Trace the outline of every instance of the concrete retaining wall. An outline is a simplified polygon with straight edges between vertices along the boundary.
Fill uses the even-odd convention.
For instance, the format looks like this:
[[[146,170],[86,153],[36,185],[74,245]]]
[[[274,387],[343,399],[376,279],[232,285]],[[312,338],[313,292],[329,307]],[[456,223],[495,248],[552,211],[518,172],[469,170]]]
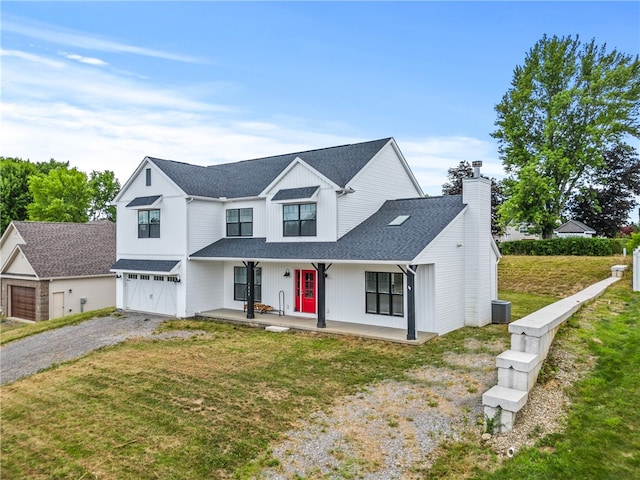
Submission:
[[[626,269],[627,265],[617,265],[612,267],[612,276],[585,289],[578,293],[547,306],[508,325],[511,336],[511,348],[496,357],[496,366],[498,370],[498,384],[483,394],[485,421],[493,424],[494,431],[499,432],[511,431],[518,411],[526,404],[529,392],[536,383],[538,374],[547,355],[554,337],[561,325],[585,303],[598,297],[613,283],[619,280]]]

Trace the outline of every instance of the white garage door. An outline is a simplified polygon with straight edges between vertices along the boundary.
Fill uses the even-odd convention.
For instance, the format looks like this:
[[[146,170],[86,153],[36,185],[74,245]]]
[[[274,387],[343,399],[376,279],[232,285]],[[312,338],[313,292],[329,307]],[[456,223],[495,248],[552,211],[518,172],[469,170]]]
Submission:
[[[125,274],[125,285],[124,289],[125,309],[168,315],[176,315],[177,308],[176,303],[176,293],[177,285],[175,281],[176,277],[172,276],[160,275]]]

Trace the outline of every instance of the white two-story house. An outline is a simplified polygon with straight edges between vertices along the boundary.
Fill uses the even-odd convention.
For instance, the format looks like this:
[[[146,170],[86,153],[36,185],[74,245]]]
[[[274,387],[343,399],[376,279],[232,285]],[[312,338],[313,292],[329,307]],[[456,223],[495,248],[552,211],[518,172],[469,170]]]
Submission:
[[[247,320],[255,317],[254,304],[268,305],[281,314],[305,319],[322,329],[328,320],[406,329],[408,340],[416,339],[416,332],[445,333],[466,325],[480,326],[491,322],[491,301],[497,298],[497,264],[499,253],[491,235],[490,181],[479,176],[464,181],[464,195],[426,198],[393,138],[206,167],[148,157],[143,160],[117,196],[117,261],[111,269],[116,273],[118,308],[184,317],[221,309],[245,311]]]

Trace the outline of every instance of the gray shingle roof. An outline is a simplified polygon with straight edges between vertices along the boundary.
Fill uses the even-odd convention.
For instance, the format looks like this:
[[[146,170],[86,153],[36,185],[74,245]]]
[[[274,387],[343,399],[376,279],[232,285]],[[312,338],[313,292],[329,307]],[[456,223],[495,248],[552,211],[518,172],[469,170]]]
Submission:
[[[595,233],[595,230],[583,223],[576,220],[570,220],[553,231],[559,233],[580,233],[591,232]]]
[[[287,200],[298,199],[306,199],[311,198],[316,191],[321,187],[318,186],[314,186],[310,187],[305,187],[279,190],[272,198],[273,201]]]
[[[12,222],[26,243],[20,247],[39,278],[71,277],[110,274],[109,270],[116,258],[116,227],[114,223],[106,220],[81,224],[77,223],[31,222],[16,221]]]
[[[127,204],[126,207],[147,206],[151,205],[157,201],[163,195],[154,195],[156,196],[137,197]]]
[[[450,196],[396,200],[386,201],[377,212],[336,242],[273,242],[267,243],[265,238],[224,238],[192,254],[190,258],[229,258],[264,259],[296,259],[325,260],[390,261],[407,262],[413,260],[465,207],[459,194]],[[409,219],[399,226],[387,225],[399,215],[410,215]]]
[[[134,271],[151,272],[166,273],[170,273],[175,266],[179,263],[179,260],[150,260],[128,259],[120,259],[111,266],[111,270]]]
[[[237,198],[258,196],[297,156],[341,187],[345,187],[348,183],[391,138],[379,140],[281,155],[206,167],[150,157],[147,158],[157,166],[188,195],[216,198],[222,197]]]

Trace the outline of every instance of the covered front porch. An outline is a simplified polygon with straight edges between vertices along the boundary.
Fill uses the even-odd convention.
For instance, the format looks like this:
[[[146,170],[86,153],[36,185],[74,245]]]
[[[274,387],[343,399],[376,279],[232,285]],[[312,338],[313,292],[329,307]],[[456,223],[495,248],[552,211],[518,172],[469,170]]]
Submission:
[[[397,343],[416,345],[422,344],[438,335],[434,333],[416,332],[416,340],[407,340],[407,328],[395,328],[369,325],[338,321],[326,320],[326,328],[317,328],[317,319],[285,315],[278,315],[278,313],[256,313],[253,319],[248,319],[245,311],[225,308],[200,312],[196,316],[203,318],[208,318],[241,323],[251,325],[284,327],[292,329],[339,335],[348,335],[363,338],[387,341]]]

